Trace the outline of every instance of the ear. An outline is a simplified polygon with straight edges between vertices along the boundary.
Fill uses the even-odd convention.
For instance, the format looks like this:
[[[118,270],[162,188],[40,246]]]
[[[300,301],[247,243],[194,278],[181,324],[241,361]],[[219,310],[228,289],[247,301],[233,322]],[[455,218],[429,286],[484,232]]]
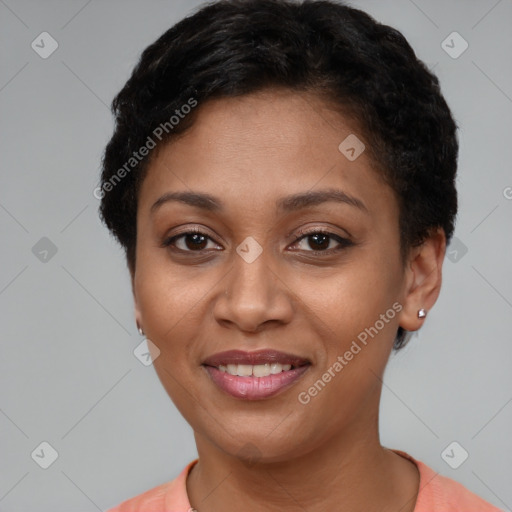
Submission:
[[[142,317],[135,289],[135,273],[134,269],[130,268],[129,267],[131,284],[132,293],[134,301],[134,308],[135,318],[137,329],[142,328],[143,324],[142,321]]]
[[[434,305],[439,295],[442,281],[442,266],[446,249],[446,238],[443,228],[438,228],[419,246],[412,249],[408,255],[405,273],[405,284],[403,306],[399,316],[399,325],[408,331],[417,331],[424,322],[425,318],[418,318],[418,312],[422,307],[428,312]]]

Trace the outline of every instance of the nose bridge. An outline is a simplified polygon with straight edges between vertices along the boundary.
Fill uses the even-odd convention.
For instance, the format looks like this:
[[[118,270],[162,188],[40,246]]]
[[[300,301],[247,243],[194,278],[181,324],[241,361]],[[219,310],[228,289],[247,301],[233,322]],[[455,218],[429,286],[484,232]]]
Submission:
[[[283,322],[290,318],[291,306],[285,294],[281,288],[281,283],[272,267],[271,256],[273,252],[269,249],[265,249],[254,239],[248,236],[236,249],[236,253],[233,254],[233,267],[226,277],[225,292],[219,299],[215,309],[217,319],[237,324],[242,330],[257,330],[259,325],[270,320],[275,320]]]
[[[228,296],[238,299],[238,304],[251,304],[253,309],[257,303],[266,303],[266,308],[273,293],[272,289],[276,286],[274,273],[270,269],[270,249],[264,249],[253,237],[247,237],[236,249],[236,254],[233,259],[233,272],[228,287]]]

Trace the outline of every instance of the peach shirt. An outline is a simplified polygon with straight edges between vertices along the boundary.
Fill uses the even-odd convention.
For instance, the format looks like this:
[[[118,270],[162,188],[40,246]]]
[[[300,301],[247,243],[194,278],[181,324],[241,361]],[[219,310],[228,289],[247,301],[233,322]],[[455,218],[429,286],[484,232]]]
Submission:
[[[392,450],[398,454],[412,461],[418,468],[420,476],[419,491],[414,512],[502,512],[501,510],[487,502],[467,489],[459,483],[449,478],[441,476],[429,467],[402,451]],[[116,507],[108,510],[107,512],[194,512],[190,505],[186,488],[186,480],[188,473],[198,460],[198,458],[188,464],[174,480],[158,486],[130,499],[125,501]]]

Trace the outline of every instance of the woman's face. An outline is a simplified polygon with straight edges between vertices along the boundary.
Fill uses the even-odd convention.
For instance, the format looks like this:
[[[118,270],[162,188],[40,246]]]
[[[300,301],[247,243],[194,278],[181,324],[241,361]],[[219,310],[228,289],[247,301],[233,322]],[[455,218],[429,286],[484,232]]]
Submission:
[[[215,100],[202,105],[196,123],[186,134],[163,147],[153,159],[140,191],[137,220],[136,267],[133,280],[137,319],[160,352],[153,365],[172,400],[200,438],[228,454],[243,456],[249,446],[265,461],[285,460],[321,447],[326,440],[338,436],[355,441],[375,426],[383,371],[399,325],[402,303],[406,298],[406,273],[401,265],[397,202],[393,192],[372,168],[367,153],[339,146],[351,134],[363,139],[357,128],[312,96],[284,91],[271,91],[241,97]],[[218,353],[235,350],[251,353],[265,349],[296,355],[302,368],[262,378],[258,388],[257,377],[233,377],[219,369],[205,366],[205,361]],[[171,200],[169,193],[208,194],[216,203],[205,200]],[[253,370],[267,372],[281,370],[276,365]],[[248,369],[232,366],[231,372],[244,373]],[[322,197],[317,195],[327,191],[339,194]],[[267,354],[269,364],[280,359]],[[239,379],[252,379],[245,387]],[[216,383],[224,382],[231,392]]]

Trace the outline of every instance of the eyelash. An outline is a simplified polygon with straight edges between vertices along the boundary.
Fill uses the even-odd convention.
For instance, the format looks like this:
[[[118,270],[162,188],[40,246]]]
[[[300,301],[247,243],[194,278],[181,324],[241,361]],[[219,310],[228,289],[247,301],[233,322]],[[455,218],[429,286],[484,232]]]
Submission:
[[[292,245],[294,245],[298,243],[309,236],[320,234],[328,236],[331,239],[335,240],[339,245],[337,248],[320,251],[313,250],[305,251],[314,255],[330,255],[338,252],[355,244],[349,239],[336,234],[320,228],[315,229],[307,230],[299,230],[298,234],[299,238],[294,241]]]
[[[295,245],[309,236],[317,234],[325,235],[339,243],[338,248],[320,251],[314,250],[304,251],[317,256],[331,255],[355,244],[350,239],[342,237],[336,234],[323,229],[318,228],[306,231],[301,230],[297,233],[299,237],[290,245]],[[171,247],[179,239],[188,235],[197,234],[205,236],[208,239],[214,241],[205,233],[197,228],[190,228],[190,229],[182,233],[175,235],[164,240],[161,247]],[[175,248],[177,251],[181,251],[183,253],[196,253],[200,255],[209,250],[204,249],[197,251],[179,249]]]

